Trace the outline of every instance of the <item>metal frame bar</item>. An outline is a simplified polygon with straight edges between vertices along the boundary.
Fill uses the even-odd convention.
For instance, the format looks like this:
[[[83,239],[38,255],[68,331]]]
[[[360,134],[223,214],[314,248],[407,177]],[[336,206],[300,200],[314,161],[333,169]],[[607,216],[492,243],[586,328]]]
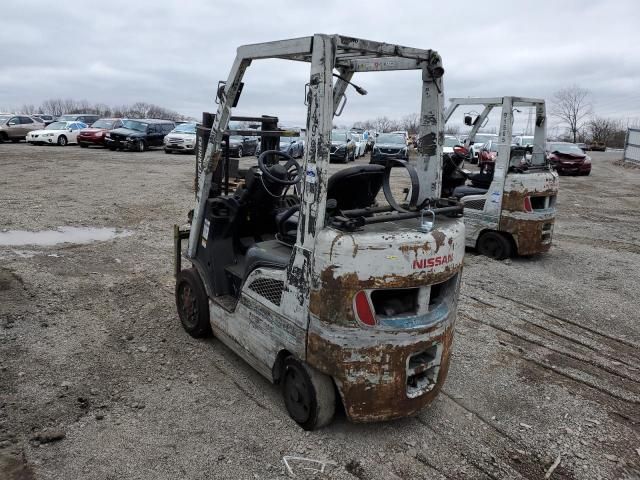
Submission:
[[[444,109],[443,82],[442,78],[433,78],[432,72],[438,68],[442,68],[441,57],[436,53],[429,50],[430,62],[422,64],[422,92],[418,141],[418,153],[416,169],[421,187],[418,201],[420,205],[427,199],[438,199],[441,193],[442,179],[442,148],[444,141],[443,129],[444,123]]]

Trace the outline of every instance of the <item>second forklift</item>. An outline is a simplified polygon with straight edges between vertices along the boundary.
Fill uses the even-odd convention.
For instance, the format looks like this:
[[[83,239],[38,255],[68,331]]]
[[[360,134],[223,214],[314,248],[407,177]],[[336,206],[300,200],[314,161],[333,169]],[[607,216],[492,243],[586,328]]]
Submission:
[[[449,120],[459,107],[483,107],[481,113],[474,117],[465,112],[464,123],[472,128],[465,142],[467,149],[473,141],[478,131],[485,123],[493,109],[500,109],[500,121],[498,138],[492,142],[492,160],[479,165],[481,173],[467,175],[468,181],[453,190],[452,196],[462,201],[465,210],[466,246],[475,248],[482,254],[495,259],[503,259],[516,254],[525,256],[543,253],[550,249],[556,212],[556,200],[558,192],[558,174],[550,167],[545,154],[546,124],[545,101],[540,99],[507,96],[494,98],[452,98],[445,114],[445,122]],[[526,148],[512,145],[513,111],[518,107],[535,107],[535,127],[533,145]]]

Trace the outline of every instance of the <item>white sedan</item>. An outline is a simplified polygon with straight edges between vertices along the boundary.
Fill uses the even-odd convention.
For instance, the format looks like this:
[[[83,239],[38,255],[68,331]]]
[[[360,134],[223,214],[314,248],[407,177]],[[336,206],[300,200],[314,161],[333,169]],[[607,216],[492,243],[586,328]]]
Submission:
[[[78,143],[77,138],[78,134],[82,128],[87,128],[87,125],[78,121],[62,121],[52,123],[42,130],[35,130],[28,133],[25,141],[33,145],[40,144],[56,144],[61,146],[65,146],[70,143]]]

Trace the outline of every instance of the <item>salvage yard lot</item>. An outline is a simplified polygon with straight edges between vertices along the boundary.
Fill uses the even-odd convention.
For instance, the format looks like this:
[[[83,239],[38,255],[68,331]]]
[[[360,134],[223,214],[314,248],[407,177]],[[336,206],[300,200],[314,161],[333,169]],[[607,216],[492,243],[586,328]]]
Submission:
[[[561,459],[551,479],[639,478],[640,460],[640,325],[638,321],[640,254],[640,171],[617,164],[620,153],[594,153],[591,177],[561,177],[553,249],[545,256],[498,262],[467,252],[451,369],[443,392],[432,406],[415,417],[383,424],[355,425],[339,416],[333,424],[317,432],[304,432],[288,416],[278,390],[215,339],[195,341],[182,330],[173,305],[172,224],[184,222],[193,202],[194,156],[166,155],[161,151],[135,153],[5,144],[0,145],[0,216],[2,229],[45,230],[63,226],[113,227],[131,234],[102,242],[48,246],[0,246],[0,478],[75,479],[286,478],[282,456],[297,456],[331,461],[325,477],[352,479],[463,479],[542,478],[557,458]],[[57,435],[63,439],[47,443],[46,435]]]

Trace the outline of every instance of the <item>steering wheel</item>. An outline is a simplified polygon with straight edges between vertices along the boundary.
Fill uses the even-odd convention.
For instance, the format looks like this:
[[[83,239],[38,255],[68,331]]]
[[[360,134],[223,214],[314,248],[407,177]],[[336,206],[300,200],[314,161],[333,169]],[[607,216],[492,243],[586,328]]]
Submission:
[[[293,185],[300,182],[302,175],[302,168],[300,164],[289,155],[278,150],[267,150],[262,152],[258,158],[258,165],[263,174],[270,180],[281,185]],[[288,179],[279,178],[272,174],[270,170],[276,165],[279,165],[280,160],[276,158],[275,162],[269,165],[265,162],[266,158],[271,155],[287,160],[284,166]],[[289,172],[290,167],[295,167],[295,171]]]

